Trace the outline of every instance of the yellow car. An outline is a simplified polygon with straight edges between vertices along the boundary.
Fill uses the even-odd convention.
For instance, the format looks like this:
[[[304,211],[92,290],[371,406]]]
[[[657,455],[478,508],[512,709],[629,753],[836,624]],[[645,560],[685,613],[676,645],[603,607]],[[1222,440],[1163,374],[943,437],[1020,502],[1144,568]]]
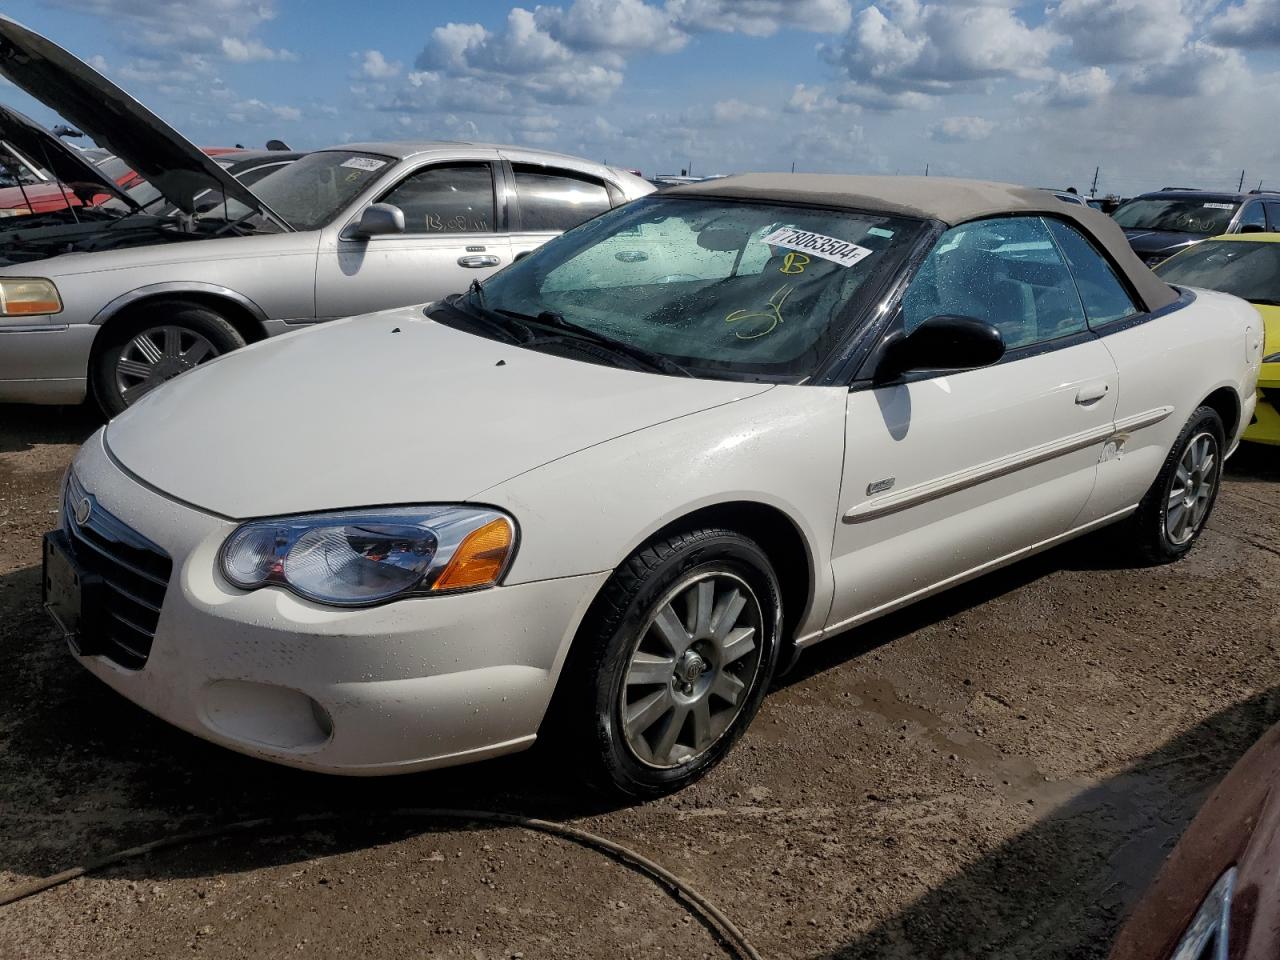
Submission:
[[[1280,233],[1253,232],[1215,237],[1196,244],[1153,268],[1155,273],[1170,284],[1206,288],[1233,294],[1251,302],[1262,316],[1265,328],[1264,358],[1259,379],[1258,401],[1255,416],[1241,438],[1255,442],[1280,445]]]

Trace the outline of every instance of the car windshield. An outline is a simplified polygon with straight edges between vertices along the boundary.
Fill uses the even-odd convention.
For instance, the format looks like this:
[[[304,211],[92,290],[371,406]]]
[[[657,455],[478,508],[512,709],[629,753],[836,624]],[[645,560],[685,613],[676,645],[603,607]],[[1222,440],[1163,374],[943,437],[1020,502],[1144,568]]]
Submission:
[[[306,155],[264,177],[251,187],[257,196],[296,230],[315,230],[331,221],[393,161],[389,158],[348,151],[325,151]],[[243,221],[244,229],[270,231],[277,228],[271,223],[234,199],[222,202],[220,191],[209,190],[197,197],[197,220]],[[175,212],[176,208],[153,205],[161,194],[145,180],[126,192],[137,205],[149,208],[147,212],[164,216]],[[225,169],[234,164],[234,158],[214,160]]]
[[[608,212],[559,237],[485,282],[479,302],[489,311],[533,318],[547,314],[595,334],[662,357],[705,375],[746,375],[783,380],[808,377],[859,319],[858,295],[878,287],[878,278],[895,269],[923,226],[921,221],[875,214],[732,201],[654,196]]]
[[[1157,266],[1154,271],[1167,283],[1201,287],[1227,293],[1255,302],[1280,305],[1280,243],[1248,241],[1206,240]]]
[[[1225,200],[1173,198],[1138,198],[1123,205],[1114,212],[1113,218],[1122,228],[1203,234],[1216,234],[1225,232],[1239,204]]]

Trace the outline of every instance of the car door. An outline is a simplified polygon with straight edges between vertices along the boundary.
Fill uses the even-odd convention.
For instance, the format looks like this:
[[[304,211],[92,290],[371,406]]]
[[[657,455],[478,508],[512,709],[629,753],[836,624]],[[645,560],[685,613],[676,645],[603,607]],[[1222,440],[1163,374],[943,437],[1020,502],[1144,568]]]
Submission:
[[[883,385],[855,384],[847,403],[845,462],[833,544],[834,598],[827,629],[850,626],[1071,531],[1091,495],[1103,446],[1112,431],[1118,372],[1107,350],[1091,335],[1074,281],[1045,221],[1038,217],[1010,217],[968,223],[944,232],[907,287],[895,325],[905,335],[931,316],[949,314],[975,317],[993,323],[1004,336],[1007,351],[999,364],[941,376],[922,371]]]
[[[345,226],[322,241],[316,279],[317,310],[321,318],[337,317],[429,301],[467,288],[473,280],[485,278],[511,261],[511,242],[502,232],[505,212],[499,204],[495,190],[495,159],[491,157],[439,160],[414,168],[375,200],[396,206],[404,212],[405,232],[359,239],[351,230],[364,208],[357,208]]]
[[[564,232],[622,202],[621,192],[615,187],[612,194],[607,181],[588,170],[540,163],[515,151],[503,155],[509,160],[512,225],[511,239],[513,256],[517,258]]]

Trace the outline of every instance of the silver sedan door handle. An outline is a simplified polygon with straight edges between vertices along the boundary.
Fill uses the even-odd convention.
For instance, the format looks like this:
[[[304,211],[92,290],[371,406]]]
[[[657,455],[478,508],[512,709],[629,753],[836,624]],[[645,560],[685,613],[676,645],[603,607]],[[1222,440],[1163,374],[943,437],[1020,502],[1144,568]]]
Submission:
[[[1103,381],[1099,381],[1082,385],[1078,390],[1075,397],[1075,403],[1084,406],[1090,405],[1102,399],[1109,391],[1109,385]]]
[[[458,265],[467,268],[477,268],[494,267],[500,265],[500,259],[498,256],[489,254],[461,256],[457,261]]]

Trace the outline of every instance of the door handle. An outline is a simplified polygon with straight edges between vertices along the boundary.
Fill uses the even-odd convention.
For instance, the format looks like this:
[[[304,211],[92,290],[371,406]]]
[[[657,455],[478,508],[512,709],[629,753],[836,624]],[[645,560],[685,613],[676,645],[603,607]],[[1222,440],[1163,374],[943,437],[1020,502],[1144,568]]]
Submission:
[[[1082,385],[1078,390],[1075,397],[1075,403],[1084,406],[1090,405],[1102,399],[1109,391],[1109,384],[1102,381]]]
[[[477,268],[494,267],[500,265],[500,259],[498,256],[489,254],[482,254],[478,255],[469,255],[460,257],[457,261],[458,265],[467,268]]]

